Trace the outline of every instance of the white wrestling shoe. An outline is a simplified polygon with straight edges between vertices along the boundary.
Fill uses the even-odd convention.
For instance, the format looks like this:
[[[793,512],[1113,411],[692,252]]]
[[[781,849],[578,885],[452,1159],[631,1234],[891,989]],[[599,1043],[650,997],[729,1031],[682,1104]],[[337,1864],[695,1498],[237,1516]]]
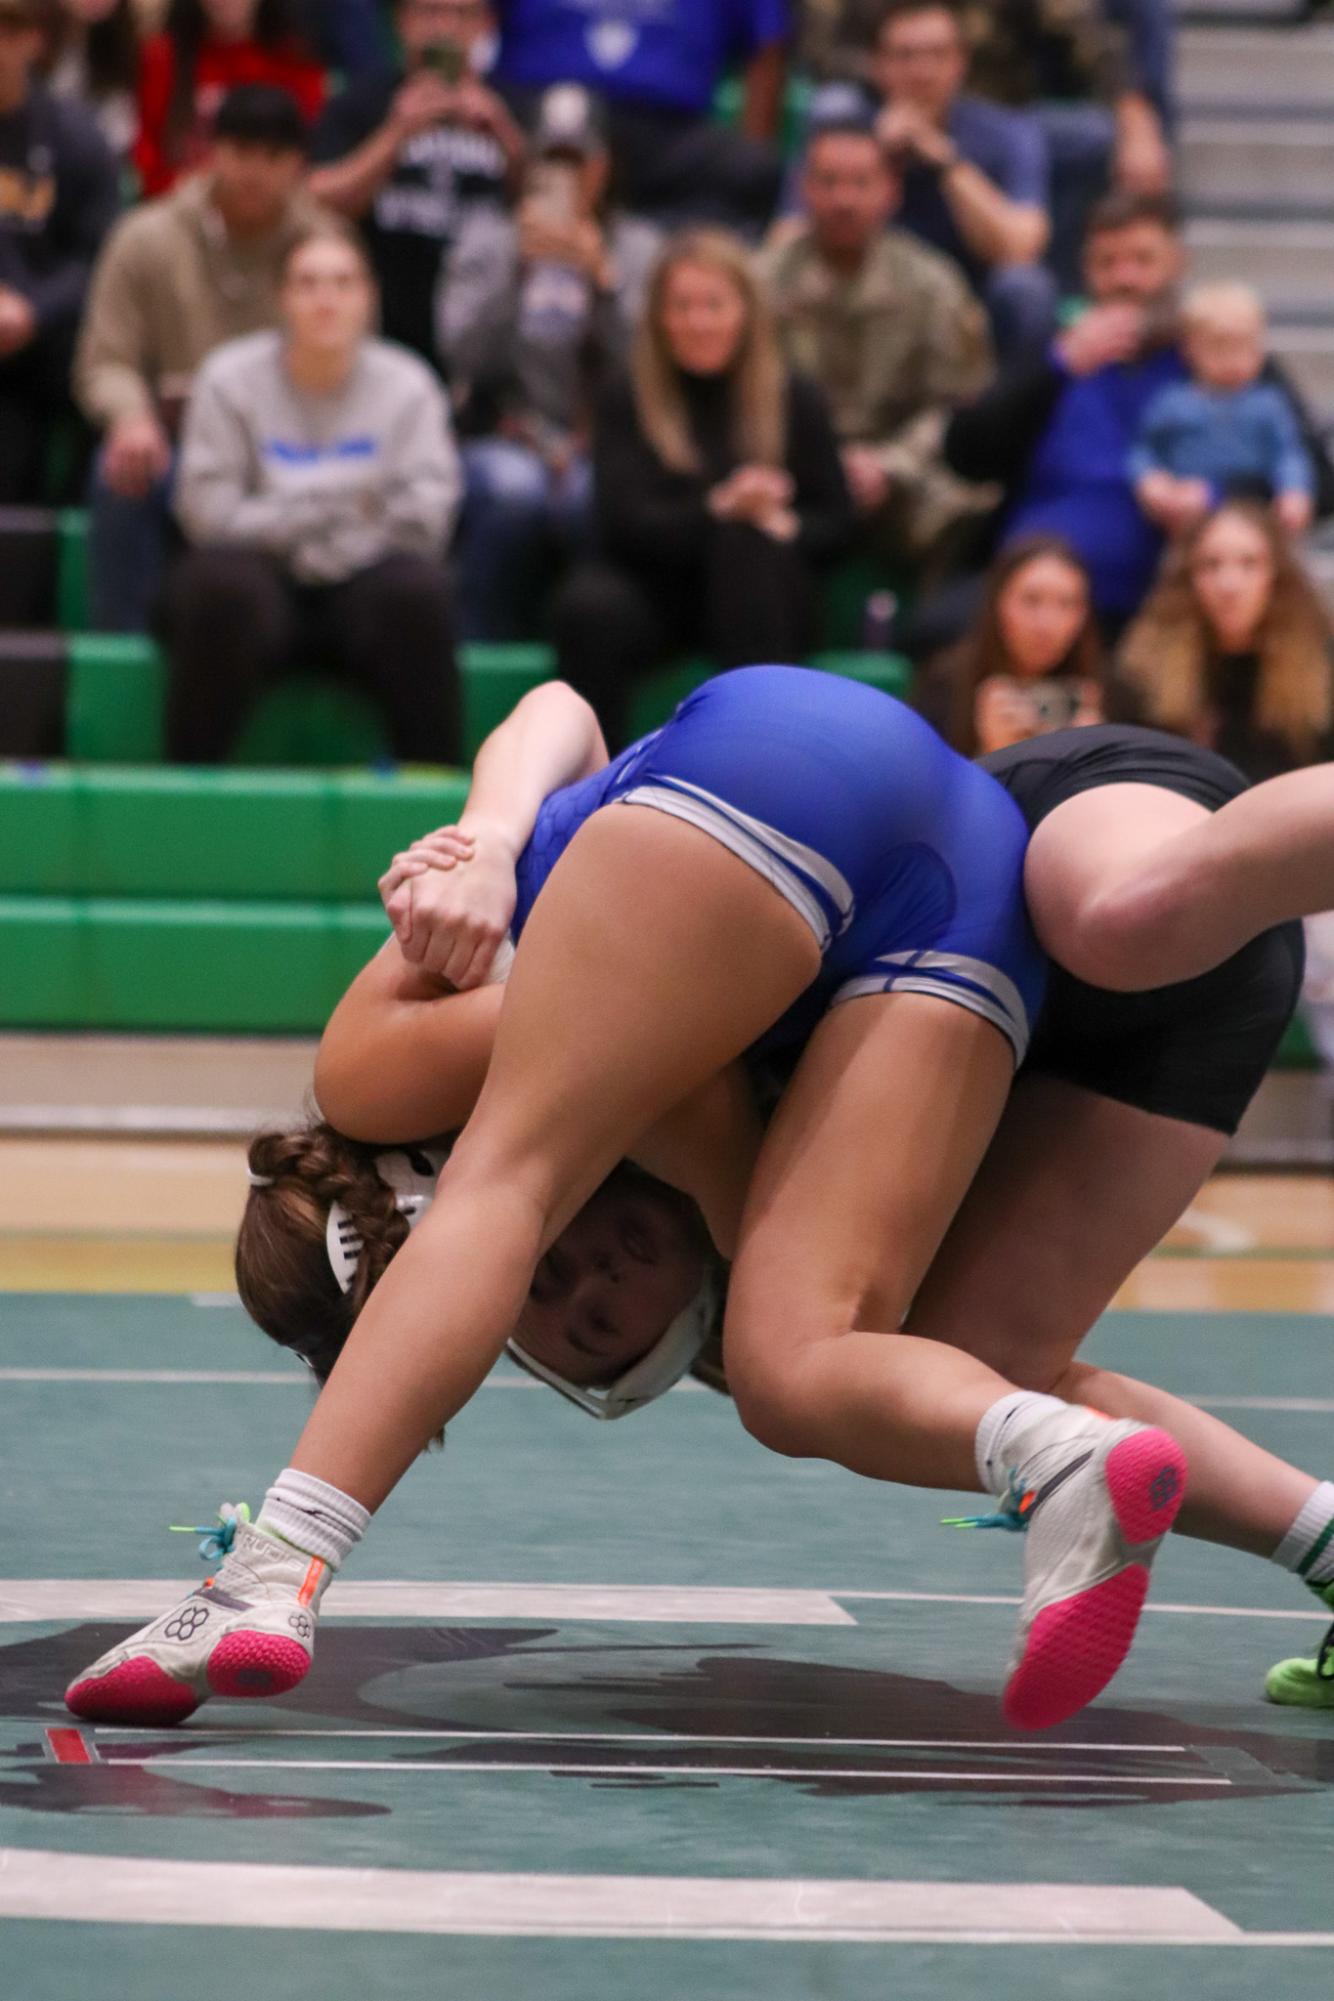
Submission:
[[[318,1607],[333,1572],[332,1566],[236,1519],[221,1541],[227,1553],[219,1570],[180,1604],[101,1657],[68,1687],[64,1701],[73,1714],[92,1721],[157,1726],[184,1721],[210,1694],[246,1698],[280,1695],[297,1686],[311,1668]]]
[[[1026,1530],[1025,1591],[1015,1651],[1001,1703],[1006,1720],[1022,1729],[1049,1728],[1070,1718],[1100,1693],[1123,1663],[1133,1640],[1149,1585],[1150,1566],[1184,1499],[1188,1466],[1182,1448],[1168,1432],[1131,1420],[1115,1421],[1074,1405],[1059,1413],[1045,1413],[1009,1445],[1017,1470],[999,1513],[984,1523]]]

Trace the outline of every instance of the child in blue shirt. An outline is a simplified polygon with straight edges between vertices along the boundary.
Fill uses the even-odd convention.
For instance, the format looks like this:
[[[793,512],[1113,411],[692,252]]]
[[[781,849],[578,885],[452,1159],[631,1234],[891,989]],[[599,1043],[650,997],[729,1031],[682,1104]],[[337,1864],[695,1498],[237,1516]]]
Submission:
[[[1191,288],[1183,303],[1181,345],[1192,379],[1164,387],[1151,401],[1142,420],[1128,468],[1142,509],[1169,533],[1182,533],[1222,498],[1240,491],[1266,490],[1287,532],[1300,536],[1310,524],[1316,477],[1290,401],[1280,386],[1264,379],[1267,327],[1259,296],[1247,285],[1221,281]]]

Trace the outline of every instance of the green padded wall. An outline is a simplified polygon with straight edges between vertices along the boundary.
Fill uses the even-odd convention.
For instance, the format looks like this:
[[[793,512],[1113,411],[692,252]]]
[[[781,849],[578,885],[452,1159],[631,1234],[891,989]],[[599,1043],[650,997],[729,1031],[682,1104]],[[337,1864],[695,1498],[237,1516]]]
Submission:
[[[467,774],[438,771],[414,774],[218,771],[0,764],[0,893],[90,896],[374,900],[376,880],[395,851],[420,834],[458,816],[467,797]]]
[[[470,761],[486,736],[504,720],[524,694],[556,674],[554,651],[542,644],[469,645],[458,650],[462,690],[464,754]]]
[[[0,897],[0,1023],[7,1027],[234,1032],[317,1032],[353,976],[383,941],[387,928],[380,906],[96,900]]]
[[[343,766],[375,763],[387,759],[387,740],[384,722],[371,700],[356,689],[305,676],[284,681],[267,694],[245,723],[230,762],[244,767]]]
[[[157,646],[140,636],[78,633],[70,635],[66,748],[69,756],[80,761],[151,764],[162,762],[165,669]],[[274,689],[262,702],[244,732],[235,761],[241,763],[314,765],[368,763],[384,756],[384,733],[372,705],[355,691],[308,680],[293,680]],[[555,674],[554,654],[542,645],[464,646],[459,651],[464,755],[468,758],[527,691]]]
[[[75,633],[68,640],[66,747],[69,756],[84,761],[159,764],[163,756],[163,701],[166,674],[154,643],[139,636]]]

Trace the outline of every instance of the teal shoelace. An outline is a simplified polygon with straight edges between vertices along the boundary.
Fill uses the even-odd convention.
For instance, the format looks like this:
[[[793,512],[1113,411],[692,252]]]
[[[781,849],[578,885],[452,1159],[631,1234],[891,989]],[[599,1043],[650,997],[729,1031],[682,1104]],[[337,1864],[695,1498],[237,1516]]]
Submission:
[[[198,1545],[199,1557],[206,1563],[219,1563],[230,1553],[239,1526],[251,1522],[251,1510],[245,1502],[238,1504],[224,1503],[219,1507],[217,1525],[169,1525],[169,1532],[190,1534],[200,1538]]]
[[[958,1529],[999,1529],[1023,1534],[1028,1528],[1028,1516],[1033,1504],[1033,1495],[1022,1484],[1013,1470],[1009,1476],[1007,1493],[1001,1500],[997,1509],[989,1514],[958,1518],[943,1518],[940,1525]]]

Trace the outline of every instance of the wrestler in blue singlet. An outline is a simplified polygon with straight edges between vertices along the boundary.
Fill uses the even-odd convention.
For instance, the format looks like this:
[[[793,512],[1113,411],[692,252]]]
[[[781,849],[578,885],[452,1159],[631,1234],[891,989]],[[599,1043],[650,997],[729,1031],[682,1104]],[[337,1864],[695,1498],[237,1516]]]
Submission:
[[[994,779],[953,752],[924,721],[888,695],[841,677],[788,666],[759,666],[712,679],[687,698],[664,727],[630,747],[598,773],[547,797],[519,863],[515,938],[563,850],[594,811],[620,802],[656,807],[706,831],[768,879],[808,923],[821,947],[822,968],[811,988],[763,1040],[767,1049],[802,1041],[826,1008],[856,996],[893,991],[931,994],[980,1014],[1004,1032],[1020,1062],[1041,999],[1046,967],[1027,917],[1021,881],[1028,832],[1019,809]]]

